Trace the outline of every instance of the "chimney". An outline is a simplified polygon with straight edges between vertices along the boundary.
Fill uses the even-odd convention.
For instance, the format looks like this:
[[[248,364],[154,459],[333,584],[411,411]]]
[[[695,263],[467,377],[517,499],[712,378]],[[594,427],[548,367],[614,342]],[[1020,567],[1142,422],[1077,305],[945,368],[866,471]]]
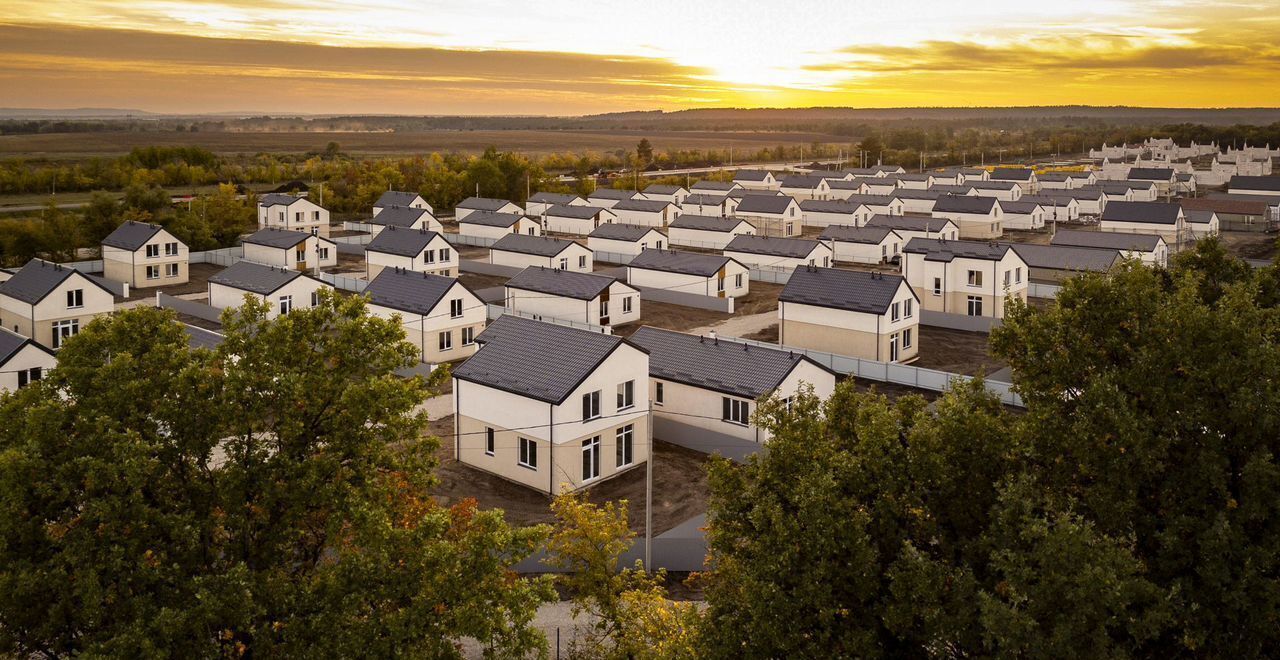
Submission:
[[[718,345],[718,337],[716,331],[713,329],[709,331],[709,336],[713,341],[714,345]]]

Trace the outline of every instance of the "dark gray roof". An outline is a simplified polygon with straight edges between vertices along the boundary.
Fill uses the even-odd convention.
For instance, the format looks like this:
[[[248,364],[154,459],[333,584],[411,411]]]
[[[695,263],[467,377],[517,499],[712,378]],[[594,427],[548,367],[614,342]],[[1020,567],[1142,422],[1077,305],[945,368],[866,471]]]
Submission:
[[[966,181],[965,185],[973,189],[982,190],[1011,190],[1018,185],[1015,181],[1007,181],[991,180],[989,181]]]
[[[6,329],[0,328],[0,365],[4,364],[28,344],[30,344],[47,353],[53,355],[52,351],[26,337],[10,331]]]
[[[573,241],[542,236],[532,236],[521,234],[507,234],[490,246],[491,250],[505,251],[549,257],[555,256],[572,246],[577,244]]]
[[[887,227],[871,226],[858,227],[850,225],[830,225],[824,229],[819,238],[825,240],[832,240],[843,242],[865,244],[878,244],[895,231]]]
[[[949,262],[958,257],[988,260],[998,260],[1004,257],[1010,247],[1006,244],[991,243],[976,241],[954,240],[942,240],[935,238],[914,237],[903,248],[903,253],[924,254],[927,261]]]
[[[1104,272],[1122,259],[1118,250],[1060,245],[1042,245],[1019,243],[1011,243],[1010,246],[1030,268],[1058,270]]]
[[[798,203],[802,211],[820,213],[834,213],[850,215],[855,213],[862,204],[841,200],[802,200]]]
[[[283,229],[272,227],[266,227],[242,239],[242,243],[260,245],[282,249],[292,248],[310,237],[311,233]]]
[[[558,204],[549,206],[544,213],[548,216],[562,217],[580,219],[589,219],[593,218],[603,210],[601,207],[578,205],[567,205]]]
[[[1037,179],[1041,182],[1066,182],[1070,176],[1070,174],[1066,172],[1046,172],[1041,174],[1037,175]]]
[[[1019,181],[1030,181],[1034,173],[1033,169],[1027,168],[996,168],[991,171],[990,176],[992,180]]]
[[[1176,224],[1180,210],[1180,206],[1176,204],[1159,202],[1135,201],[1113,201],[1108,203],[1101,216],[1102,221],[1107,221],[1172,225]]]
[[[1064,230],[1058,230],[1051,240],[1051,245],[1075,246],[1093,248],[1103,248],[1124,251],[1152,252],[1163,239],[1159,236],[1154,234],[1125,233],[1094,231]]]
[[[288,206],[298,201],[302,198],[287,194],[281,193],[268,193],[259,197],[259,207],[268,207],[278,205]]]
[[[618,223],[604,223],[595,228],[587,237],[592,238],[597,238],[610,240],[633,241],[638,241],[651,231],[658,231],[653,227],[649,226]]]
[[[1102,198],[1105,193],[1099,188],[1095,186],[1087,186],[1085,187],[1070,189],[1042,189],[1036,196],[1023,196],[1023,199],[1029,198],[1033,200],[1039,198],[1069,198],[1077,200],[1085,200],[1096,201]]]
[[[753,196],[778,197],[785,196],[780,191],[776,190],[759,189],[737,188],[728,192],[728,196],[735,199],[742,199]]]
[[[743,197],[734,213],[754,213],[781,214],[785,213],[789,205],[794,202],[794,198],[787,196],[757,195],[748,195]]]
[[[214,331],[185,323],[181,323],[182,329],[187,335],[189,347],[195,349],[202,348],[212,350],[216,349],[225,339],[225,336]]]
[[[1229,189],[1251,190],[1260,190],[1280,193],[1280,176],[1249,176],[1233,175],[1230,180],[1228,186]]]
[[[682,206],[705,205],[711,205],[718,206],[728,198],[728,195],[718,194],[693,193],[686,197]]]
[[[753,181],[764,181],[770,172],[763,170],[740,170],[735,173],[734,180]]]
[[[140,249],[144,244],[162,230],[161,225],[131,221],[128,221],[118,227],[110,234],[101,240],[102,245],[133,251]]]
[[[903,216],[875,214],[866,222],[865,227],[882,227],[896,230],[938,232],[949,223],[955,225],[950,219],[913,216]]]
[[[1192,210],[1184,210],[1184,215],[1187,222],[1198,224],[1209,224],[1216,215],[1216,212],[1209,210],[1203,210],[1196,209]]]
[[[859,271],[802,266],[795,269],[778,297],[779,301],[803,304],[863,313],[882,314],[887,311],[904,280],[901,276]]]
[[[626,200],[631,199],[635,196],[636,192],[631,190],[627,190],[610,188],[599,188],[590,194],[587,198],[594,198],[620,200]]]
[[[615,335],[599,333],[504,314],[488,326],[476,339],[482,346],[478,352],[452,372],[456,378],[549,403],[560,404],[608,357],[625,342],[643,351],[644,349]]]
[[[844,201],[853,204],[864,204],[870,206],[890,206],[897,198],[891,195],[882,195],[869,194],[865,195],[852,195]]]
[[[834,190],[857,190],[861,188],[863,184],[859,181],[846,180],[842,179],[829,179],[828,182],[829,187]]]
[[[795,258],[807,257],[813,250],[821,245],[819,241],[808,239],[786,238],[749,235],[739,235],[734,237],[724,249],[725,252],[733,251],[772,256]]]
[[[644,249],[626,265],[629,267],[709,277],[715,274],[729,262],[735,260],[724,256],[666,250]]]
[[[1000,201],[1001,208],[1005,213],[1024,214],[1031,214],[1038,208],[1042,208],[1042,205],[1038,202],[1024,197],[1017,201]]]
[[[683,214],[669,224],[669,228],[721,232],[728,232],[733,230],[741,224],[748,221],[740,218],[732,218],[716,216],[710,216],[687,214]]]
[[[264,265],[246,261],[240,261],[208,278],[209,282],[264,295],[269,294],[304,275],[301,271]]]
[[[95,278],[90,277],[71,268],[40,259],[32,259],[11,277],[0,284],[0,294],[31,304],[36,304],[42,300],[67,279],[78,275],[95,285],[111,293],[111,291]]]
[[[528,201],[532,202],[545,203],[557,205],[568,205],[573,201],[579,198],[577,195],[569,193],[538,192],[530,196]]]
[[[1095,185],[1107,192],[1122,192],[1125,190],[1148,190],[1155,187],[1154,182],[1150,181],[1118,180],[1120,181],[1100,181]]]
[[[363,293],[375,304],[401,311],[422,315],[429,315],[458,280],[454,278],[395,268],[384,268],[366,287]]]
[[[967,184],[936,184],[927,189],[930,191],[936,191],[940,193],[948,193],[962,195],[968,194],[967,193],[974,188]]]
[[[896,188],[900,186],[901,181],[897,178],[869,176],[860,176],[853,179],[850,183],[861,184],[865,184],[871,186],[892,186]]]
[[[990,214],[999,203],[997,199],[993,197],[958,195],[945,194],[938,197],[934,207],[934,212],[945,212],[979,214]]]
[[[491,198],[476,197],[472,196],[463,200],[456,205],[456,208],[468,209],[480,211],[497,211],[507,205],[513,203],[508,200]]]
[[[410,227],[425,217],[428,224],[433,216],[425,209],[420,209],[409,207],[395,206],[386,208],[371,219],[370,223],[390,227]]]
[[[950,193],[932,188],[928,189],[896,188],[889,196],[900,199],[931,200],[935,200]]]
[[[931,173],[899,173],[897,174],[890,174],[885,178],[895,178],[902,181],[927,181],[935,176]]]
[[[683,187],[675,185],[659,184],[653,184],[646,187],[643,192],[646,194],[667,195],[672,195],[684,191]]]
[[[1076,202],[1079,198],[1068,195],[1059,195],[1057,190],[1043,190],[1039,195],[1025,195],[1020,198],[1017,203],[1035,203],[1046,209],[1050,209],[1056,206],[1061,207],[1069,206],[1071,203]],[[1006,210],[1011,210],[1007,202],[1002,202],[1002,207]]]
[[[616,210],[628,210],[650,212],[660,212],[673,202],[658,200],[630,199],[626,199],[617,203],[613,208]]]
[[[700,190],[721,191],[726,192],[733,189],[737,185],[732,182],[725,182],[704,180],[694,183],[691,187],[691,191],[696,190]]]
[[[418,193],[389,190],[382,193],[373,206],[386,209],[393,207],[409,207],[419,195]]]
[[[781,186],[789,188],[812,189],[819,187],[825,179],[821,176],[807,175],[794,175],[787,177],[781,181]]]
[[[533,266],[526,268],[508,281],[505,286],[520,289],[584,300],[592,300],[610,287],[617,279],[610,276]]]
[[[502,227],[510,227],[520,220],[524,218],[523,214],[515,213],[498,213],[486,211],[477,211],[467,215],[458,221],[461,224],[471,224],[483,226]]]
[[[382,230],[366,247],[366,251],[410,257],[417,257],[439,234],[435,231],[424,229],[404,229],[393,226]]]
[[[748,399],[757,399],[774,391],[801,361],[812,361],[798,353],[718,339],[714,339],[646,326],[639,329],[632,335],[631,341],[649,350],[649,373],[652,378],[666,380]]]
[[[1135,167],[1130,169],[1127,178],[1131,180],[1170,181],[1174,179],[1174,171],[1170,168],[1141,168]]]

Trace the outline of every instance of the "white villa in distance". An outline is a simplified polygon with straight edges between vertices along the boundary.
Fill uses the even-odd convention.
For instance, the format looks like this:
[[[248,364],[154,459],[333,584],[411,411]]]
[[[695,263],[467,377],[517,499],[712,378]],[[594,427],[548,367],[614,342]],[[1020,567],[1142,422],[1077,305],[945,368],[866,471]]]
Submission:
[[[336,244],[329,239],[309,233],[271,228],[265,228],[242,239],[243,258],[248,261],[266,265],[301,270],[336,266],[337,262]]]
[[[397,268],[412,272],[428,273],[445,277],[457,275],[459,266],[457,253],[442,233],[421,229],[399,229],[391,227],[377,235],[365,248],[366,279],[373,280],[385,268]]]
[[[538,218],[527,217],[521,213],[499,213],[483,211],[477,211],[468,214],[465,218],[458,221],[459,235],[476,238],[497,240],[512,234],[532,236],[540,236],[542,232],[541,224]]]
[[[591,204],[576,194],[566,193],[538,192],[529,197],[525,205],[525,214],[533,216],[542,216],[550,208],[556,206],[587,206]]]
[[[749,267],[727,256],[665,250],[644,250],[626,265],[628,283],[634,286],[662,289],[722,298],[736,298],[749,294]]]
[[[833,261],[876,264],[888,263],[900,254],[901,247],[905,242],[897,232],[886,227],[858,227],[850,225],[829,225],[818,238],[832,250]]]
[[[671,244],[712,249],[722,249],[737,235],[755,235],[755,227],[744,219],[724,217],[683,214],[668,226],[668,237]]]
[[[599,226],[588,235],[587,244],[592,253],[607,252],[629,256],[635,256],[645,249],[664,249],[667,238],[659,229],[648,226],[617,223],[607,223]]]
[[[735,236],[723,250],[725,256],[753,268],[789,269],[805,265],[829,267],[833,259],[833,253],[830,247],[817,240],[792,238],[783,238],[749,235]]]
[[[681,214],[681,210],[675,203],[670,201],[635,198],[617,202],[610,209],[617,217],[617,222],[628,224],[642,225],[656,227],[664,227]]]
[[[395,227],[403,229],[424,229],[434,231],[443,231],[443,226],[431,213],[428,209],[410,207],[392,206],[384,209],[372,218],[368,224],[375,228],[372,233],[376,233],[384,228]]]
[[[330,230],[330,212],[308,199],[281,193],[268,193],[260,197],[258,203],[258,223],[260,228],[272,228],[311,233],[317,233],[321,236],[328,237]]]
[[[524,214],[524,209],[510,200],[476,197],[472,196],[465,199],[458,203],[455,208],[455,218],[460,223],[472,213],[481,212],[504,214]]]
[[[0,284],[0,325],[16,333],[30,338],[48,348],[57,350],[66,339],[79,333],[82,328],[96,318],[114,311],[114,294],[98,279],[62,265],[38,259],[33,259]]]
[[[0,393],[18,390],[42,379],[45,374],[57,365],[56,355],[52,351],[27,337],[20,335],[0,326]]]

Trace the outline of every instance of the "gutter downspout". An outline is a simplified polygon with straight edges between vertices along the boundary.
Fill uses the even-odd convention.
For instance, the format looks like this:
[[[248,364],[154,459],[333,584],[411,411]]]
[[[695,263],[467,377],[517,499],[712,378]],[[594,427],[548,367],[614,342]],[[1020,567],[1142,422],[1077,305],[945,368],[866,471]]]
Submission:
[[[458,414],[459,388],[462,381],[454,379],[453,396],[454,400],[455,420],[455,460],[460,461],[460,438],[459,425],[460,415]]]
[[[549,479],[548,494],[554,497],[555,454],[554,449],[554,404],[549,404],[548,411],[548,417],[549,463]]]

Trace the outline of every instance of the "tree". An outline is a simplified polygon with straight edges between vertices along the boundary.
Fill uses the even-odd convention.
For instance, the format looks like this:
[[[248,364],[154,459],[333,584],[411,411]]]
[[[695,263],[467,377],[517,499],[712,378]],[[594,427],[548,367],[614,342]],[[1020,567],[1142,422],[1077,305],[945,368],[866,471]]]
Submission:
[[[497,512],[481,512],[469,501],[446,510],[428,496],[436,439],[423,436],[425,417],[411,412],[424,393],[423,381],[398,379],[391,371],[415,360],[398,324],[368,316],[362,298],[323,295],[320,306],[267,321],[268,306],[251,301],[224,316],[226,339],[216,351],[193,350],[169,312],[140,307],[92,322],[60,351],[58,367],[38,383],[0,401],[0,651],[23,656],[99,655],[204,657],[230,655],[457,657],[460,637],[475,638],[497,655],[512,656],[542,650],[546,640],[529,625],[536,607],[553,595],[546,581],[516,578],[509,567],[539,545],[543,529],[510,529]]]
[[[101,240],[114,231],[121,223],[121,217],[122,211],[119,203],[113,195],[100,191],[96,191],[91,195],[90,200],[84,210],[82,229],[85,241],[91,246],[96,246],[100,249]]]
[[[636,156],[641,169],[653,161],[654,152],[650,141],[646,138],[642,138],[637,145],[636,150]]]

